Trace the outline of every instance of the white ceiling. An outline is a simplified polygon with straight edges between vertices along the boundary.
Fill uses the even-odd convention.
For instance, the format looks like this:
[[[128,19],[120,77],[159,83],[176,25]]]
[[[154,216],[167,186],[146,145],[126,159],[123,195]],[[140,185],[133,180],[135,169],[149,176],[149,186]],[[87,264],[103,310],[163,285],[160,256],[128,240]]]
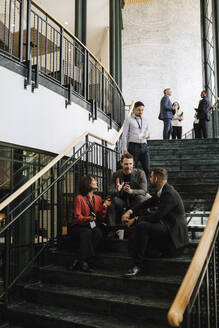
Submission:
[[[97,56],[100,51],[102,42],[104,35],[105,28],[109,26],[109,0],[87,0],[87,46],[92,53]],[[75,0],[35,0],[36,3],[49,14],[66,27],[70,32],[74,34]]]

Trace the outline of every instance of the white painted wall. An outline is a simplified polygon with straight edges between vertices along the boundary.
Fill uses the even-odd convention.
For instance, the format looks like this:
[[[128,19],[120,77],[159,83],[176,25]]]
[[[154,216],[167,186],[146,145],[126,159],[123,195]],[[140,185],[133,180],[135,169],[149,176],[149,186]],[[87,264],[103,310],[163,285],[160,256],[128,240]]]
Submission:
[[[184,113],[184,124],[183,131],[185,132],[192,128],[194,112],[194,107],[196,107],[200,98],[200,92],[202,87],[201,56],[200,17],[200,0],[155,0],[145,3],[140,3],[125,6],[123,13],[123,21],[124,25],[123,36],[123,94],[127,104],[132,100],[142,100],[145,104],[145,114],[149,122],[151,133],[151,138],[162,138],[163,122],[157,119],[160,105],[160,100],[163,94],[163,89],[170,87],[173,92],[172,101],[177,100],[181,104],[181,108]]]
[[[20,145],[32,147],[58,153],[62,152],[68,146],[80,135],[87,130],[105,139],[112,140],[117,133],[115,130],[109,130],[106,123],[100,119],[96,121],[92,122],[88,120],[88,111],[73,103],[65,110],[65,99],[56,93],[40,85],[33,94],[29,86],[27,90],[24,90],[24,78],[21,76],[5,68],[0,67],[1,103],[1,118],[0,141],[8,142]]]

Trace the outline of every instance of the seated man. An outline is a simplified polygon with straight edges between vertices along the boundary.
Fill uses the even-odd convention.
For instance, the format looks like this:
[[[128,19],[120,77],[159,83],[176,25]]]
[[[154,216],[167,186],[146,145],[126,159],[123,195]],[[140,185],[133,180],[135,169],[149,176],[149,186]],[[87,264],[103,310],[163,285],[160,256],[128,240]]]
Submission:
[[[121,223],[121,218],[124,211],[129,208],[141,203],[146,200],[145,196],[147,191],[147,182],[145,174],[143,170],[133,168],[133,162],[134,164],[133,156],[129,153],[127,153],[122,156],[121,161],[121,167],[123,168],[117,171],[113,174],[112,182],[110,190],[112,197],[112,203],[108,210],[109,225],[114,226]]]
[[[168,244],[169,250],[175,250],[182,247],[188,243],[187,229],[184,206],[181,198],[177,191],[172,186],[167,183],[168,174],[164,168],[156,168],[151,173],[150,181],[152,186],[156,187],[156,193],[149,199],[140,204],[131,207],[122,217],[122,222],[127,222],[128,227],[131,227],[129,237],[129,251],[133,261],[133,265],[125,275],[128,278],[136,276],[141,270],[145,253],[149,247],[149,243],[156,241],[161,251],[165,251]],[[151,206],[157,208],[157,210],[151,214],[149,219],[145,216],[145,221],[137,223],[135,218],[130,218],[142,212],[143,209],[146,212]]]

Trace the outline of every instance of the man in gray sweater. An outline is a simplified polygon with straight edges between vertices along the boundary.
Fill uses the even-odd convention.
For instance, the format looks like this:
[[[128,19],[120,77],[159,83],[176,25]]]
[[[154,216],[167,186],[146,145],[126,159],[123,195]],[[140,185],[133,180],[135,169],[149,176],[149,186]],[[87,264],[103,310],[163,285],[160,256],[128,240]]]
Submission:
[[[121,224],[121,218],[124,211],[134,205],[139,204],[146,200],[145,196],[147,191],[147,182],[145,174],[143,170],[133,168],[134,161],[132,154],[127,153],[122,156],[121,161],[121,169],[117,171],[113,174],[112,181],[110,188],[110,192],[112,196],[112,203],[108,210],[109,223],[112,227],[117,224]]]

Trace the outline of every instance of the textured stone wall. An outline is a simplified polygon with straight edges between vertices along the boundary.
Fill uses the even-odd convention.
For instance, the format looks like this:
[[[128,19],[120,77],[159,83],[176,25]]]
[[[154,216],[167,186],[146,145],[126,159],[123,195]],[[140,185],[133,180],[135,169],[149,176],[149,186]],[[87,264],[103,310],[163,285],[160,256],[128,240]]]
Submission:
[[[194,112],[194,107],[196,107],[200,98],[200,92],[202,87],[201,56],[200,17],[200,0],[154,0],[147,3],[141,3],[125,6],[123,13],[123,21],[124,25],[123,36],[123,93],[127,104],[132,100],[140,100],[144,102],[146,106],[145,114],[148,118],[151,130],[151,138],[156,139],[162,137],[163,122],[157,119],[159,111],[160,101],[163,94],[163,89],[170,87],[173,92],[171,100],[177,100],[181,104],[181,108],[184,113],[184,123],[183,132],[187,132],[192,127]]]

